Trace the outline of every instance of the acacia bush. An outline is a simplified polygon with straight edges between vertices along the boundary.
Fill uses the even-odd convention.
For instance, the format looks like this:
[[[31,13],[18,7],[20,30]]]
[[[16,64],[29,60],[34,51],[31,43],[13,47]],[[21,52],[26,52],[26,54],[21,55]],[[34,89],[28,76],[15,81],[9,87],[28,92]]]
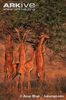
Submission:
[[[50,38],[47,43],[47,46],[52,49],[56,52],[62,50],[66,43],[66,33],[65,35],[66,31],[66,25],[64,25],[66,22],[66,1],[64,0],[59,1],[61,0],[22,0],[24,2],[26,3],[29,2],[34,2],[39,6],[37,6],[35,11],[20,11],[22,10],[13,11],[3,10],[3,4],[6,2],[19,2],[16,0],[1,0],[0,3],[1,4],[0,11],[0,33],[3,38],[4,36],[4,34],[8,34],[10,32],[7,30],[11,29],[10,30],[14,35],[14,27],[23,27],[25,30],[28,26],[29,27],[34,30],[35,30],[36,34],[39,35],[41,34],[43,30],[46,30],[48,35],[50,36]],[[18,1],[21,2],[21,0],[20,0]],[[16,35],[15,33],[14,37]]]

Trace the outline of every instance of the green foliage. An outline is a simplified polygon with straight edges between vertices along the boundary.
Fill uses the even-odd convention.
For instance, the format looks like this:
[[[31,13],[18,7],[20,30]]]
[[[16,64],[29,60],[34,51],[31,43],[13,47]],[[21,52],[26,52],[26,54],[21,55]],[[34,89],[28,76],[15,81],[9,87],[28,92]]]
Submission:
[[[37,6],[36,5],[36,10],[34,11],[21,11],[23,10],[19,11],[4,11],[2,7],[3,5],[6,1],[6,0],[1,0],[0,3],[1,3],[0,14],[0,18],[1,22],[0,22],[2,25],[2,20],[7,22],[8,26],[14,27],[13,28],[17,26],[19,27],[19,25],[26,24],[24,23],[30,24],[31,28],[35,29],[36,31],[41,33],[42,30],[46,29],[46,30],[50,36],[52,38],[49,41],[49,47],[51,47],[56,50],[56,49],[58,50],[61,45],[65,45],[66,41],[65,40],[66,35],[65,33],[66,31],[63,27],[62,29],[63,23],[66,23],[66,1],[64,0],[19,0],[20,3],[21,1],[22,3],[22,1],[27,3],[28,2],[35,2]],[[18,2],[17,0],[7,0],[8,3],[9,2],[16,2],[16,1]],[[55,46],[57,48],[54,48],[54,44]],[[59,45],[56,45],[57,44]]]

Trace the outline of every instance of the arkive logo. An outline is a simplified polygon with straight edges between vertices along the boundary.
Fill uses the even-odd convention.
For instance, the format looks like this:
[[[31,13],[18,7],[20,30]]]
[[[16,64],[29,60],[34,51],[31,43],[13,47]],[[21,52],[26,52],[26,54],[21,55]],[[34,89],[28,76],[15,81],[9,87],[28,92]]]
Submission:
[[[36,6],[36,4],[34,3],[6,3],[3,5],[3,9],[6,10],[35,10]]]

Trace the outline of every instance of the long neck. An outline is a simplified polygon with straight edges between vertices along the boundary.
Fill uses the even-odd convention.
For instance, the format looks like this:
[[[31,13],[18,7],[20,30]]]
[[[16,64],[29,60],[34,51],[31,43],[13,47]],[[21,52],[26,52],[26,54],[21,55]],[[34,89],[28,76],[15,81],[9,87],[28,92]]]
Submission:
[[[39,43],[38,46],[42,46],[43,42],[45,38],[44,37],[42,38],[41,39]]]
[[[34,60],[35,56],[35,52],[34,50],[32,60]]]

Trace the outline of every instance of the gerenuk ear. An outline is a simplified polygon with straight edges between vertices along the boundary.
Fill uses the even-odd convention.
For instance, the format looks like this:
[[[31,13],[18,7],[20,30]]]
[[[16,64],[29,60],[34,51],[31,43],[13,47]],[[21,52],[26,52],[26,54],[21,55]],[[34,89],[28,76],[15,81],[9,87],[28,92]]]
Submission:
[[[48,36],[44,31],[40,37],[40,38],[44,38],[43,37],[47,39],[50,37]]]
[[[44,37],[48,39],[49,37],[45,32],[43,33]]]

